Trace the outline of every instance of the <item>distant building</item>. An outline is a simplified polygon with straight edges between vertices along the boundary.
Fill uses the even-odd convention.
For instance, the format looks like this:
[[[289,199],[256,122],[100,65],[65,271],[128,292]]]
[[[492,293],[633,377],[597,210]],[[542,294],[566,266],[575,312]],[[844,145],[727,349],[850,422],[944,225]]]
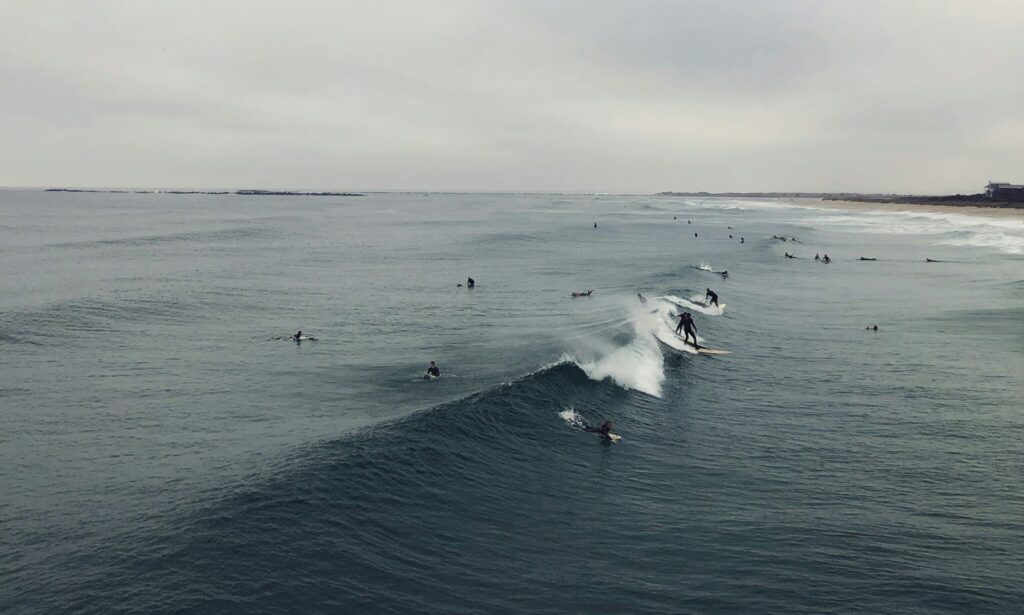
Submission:
[[[1024,200],[1024,185],[1019,185],[1000,182],[992,182],[990,181],[986,187],[985,192],[987,197],[994,199],[1017,200]]]

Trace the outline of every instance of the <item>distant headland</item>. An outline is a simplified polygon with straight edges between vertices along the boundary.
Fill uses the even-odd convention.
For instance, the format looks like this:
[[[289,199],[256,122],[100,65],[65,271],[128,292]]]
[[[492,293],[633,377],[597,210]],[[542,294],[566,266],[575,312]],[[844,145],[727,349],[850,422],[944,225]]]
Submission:
[[[124,193],[141,194],[164,194],[187,195],[226,195],[230,194],[248,196],[364,196],[363,194],[351,192],[313,192],[291,191],[277,191],[250,189],[231,191],[195,191],[173,190],[112,190],[57,188],[48,188],[43,191],[48,192],[91,193],[103,193],[120,194]]]

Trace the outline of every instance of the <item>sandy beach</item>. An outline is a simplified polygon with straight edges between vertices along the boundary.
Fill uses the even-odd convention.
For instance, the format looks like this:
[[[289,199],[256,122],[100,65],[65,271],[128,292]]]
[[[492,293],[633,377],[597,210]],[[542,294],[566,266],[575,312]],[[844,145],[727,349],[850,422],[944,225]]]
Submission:
[[[895,203],[810,199],[805,202],[810,206],[831,209],[854,211],[868,211],[953,214],[991,218],[1022,220],[1024,224],[1024,209],[962,206],[924,205],[901,203]]]

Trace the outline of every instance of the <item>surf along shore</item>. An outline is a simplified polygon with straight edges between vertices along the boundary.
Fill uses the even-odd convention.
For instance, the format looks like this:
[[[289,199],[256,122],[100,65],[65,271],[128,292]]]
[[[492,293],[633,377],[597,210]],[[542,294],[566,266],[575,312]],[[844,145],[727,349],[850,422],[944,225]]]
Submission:
[[[1024,221],[1024,203],[995,207],[971,204],[952,205],[954,204],[896,202],[876,200],[852,200],[828,198],[822,199],[809,199],[805,202],[811,206],[829,209],[863,211],[870,211],[955,214],[990,218],[1013,219]]]

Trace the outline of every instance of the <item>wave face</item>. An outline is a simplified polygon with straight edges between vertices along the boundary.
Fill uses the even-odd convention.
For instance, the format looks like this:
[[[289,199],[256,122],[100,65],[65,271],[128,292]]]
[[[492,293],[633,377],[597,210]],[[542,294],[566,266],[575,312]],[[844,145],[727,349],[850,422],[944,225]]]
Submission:
[[[565,591],[585,597],[582,604],[641,608],[644,603],[595,586],[603,574],[604,560],[614,552],[605,533],[636,532],[625,519],[613,530],[594,514],[610,505],[629,507],[636,493],[624,475],[608,472],[596,438],[565,426],[559,416],[570,399],[588,420],[598,421],[613,411],[623,427],[643,425],[646,419],[630,405],[645,406],[635,395],[609,382],[595,382],[573,363],[563,363],[504,386],[339,440],[302,450],[264,482],[220,496],[219,501],[188,516],[186,524],[173,530],[175,541],[114,573],[143,572],[130,582],[116,604],[93,603],[94,608],[119,607],[132,611],[191,610],[242,611],[259,604],[259,610],[288,611],[301,596],[300,604],[331,604],[348,612],[450,612],[514,608],[540,612],[551,608],[548,595]],[[655,548],[655,536],[641,537],[626,551]],[[639,581],[639,561],[635,571],[621,570],[622,583]],[[594,554],[590,565],[577,566],[580,551]],[[154,584],[175,590],[155,593],[144,590]],[[512,602],[495,602],[497,596],[520,596]],[[60,605],[72,610],[86,605],[71,603]]]
[[[1001,244],[981,245],[979,233],[1018,234],[1000,222],[961,223],[810,209],[791,203],[563,195],[371,194],[359,199],[76,194],[0,191],[0,250],[5,266],[0,305],[0,612],[433,613],[675,613],[1016,612],[1023,601],[1020,553],[1024,552],[1020,391],[1024,390],[1024,261]],[[703,345],[733,352],[729,356],[700,356],[673,334],[680,310],[692,313]],[[610,419],[622,441],[607,442],[584,429]],[[729,309],[704,305],[709,285]],[[422,379],[429,360],[437,360],[441,377]],[[316,342],[286,341],[299,329]],[[813,261],[816,251],[833,257],[828,267]],[[472,275],[478,288],[457,287]]]

